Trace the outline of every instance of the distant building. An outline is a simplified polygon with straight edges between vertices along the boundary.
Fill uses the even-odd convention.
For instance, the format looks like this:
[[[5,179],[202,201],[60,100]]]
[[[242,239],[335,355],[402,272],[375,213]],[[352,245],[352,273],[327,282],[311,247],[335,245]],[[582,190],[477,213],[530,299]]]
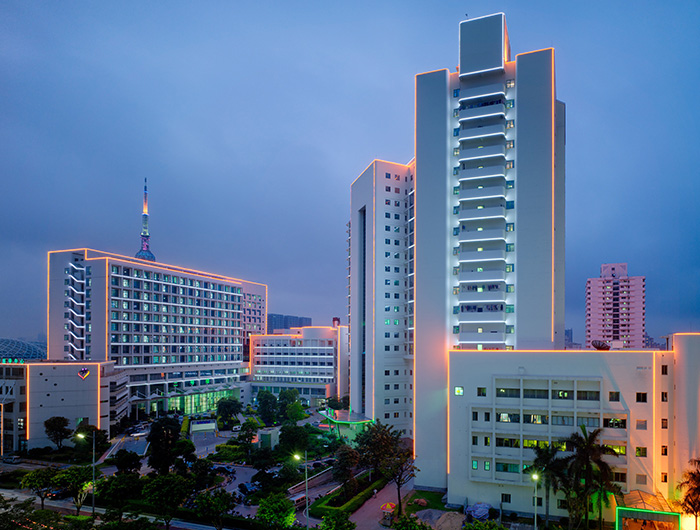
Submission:
[[[293,328],[282,333],[251,336],[251,379],[253,398],[261,390],[267,390],[277,395],[283,389],[296,389],[303,403],[312,406],[317,406],[323,403],[327,397],[338,395],[340,391],[347,395],[348,384],[346,380],[349,355],[348,332],[347,326],[334,325]]]
[[[565,343],[564,345],[565,349],[581,349],[582,345],[573,341],[573,329],[565,329]]]
[[[268,313],[267,318],[267,329],[269,333],[273,333],[277,330],[288,330],[292,328],[313,326],[312,319],[308,317]]]
[[[602,264],[600,278],[589,278],[586,285],[586,348],[592,348],[592,341],[598,340],[607,343],[614,348],[627,348],[640,349],[645,347],[645,277],[641,276],[632,277],[628,276],[628,265],[624,263]]]
[[[645,332],[644,335],[644,347],[651,349],[663,350],[667,349],[666,342],[657,342],[654,338],[650,336]]]

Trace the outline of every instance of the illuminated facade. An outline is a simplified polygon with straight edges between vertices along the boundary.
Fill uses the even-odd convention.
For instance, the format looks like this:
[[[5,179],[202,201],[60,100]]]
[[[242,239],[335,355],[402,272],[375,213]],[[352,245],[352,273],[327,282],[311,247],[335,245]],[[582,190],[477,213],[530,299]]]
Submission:
[[[68,429],[73,430],[83,421],[109,432],[110,426],[114,425],[127,413],[128,397],[126,386],[127,376],[123,372],[115,370],[113,362],[67,362],[29,361],[22,363],[5,364],[8,359],[2,359],[0,366],[0,392],[2,399],[0,410],[2,417],[2,439],[0,443],[3,453],[52,445],[45,432],[44,421],[54,416],[66,417],[69,421]]]
[[[498,350],[564,347],[564,183],[565,105],[556,99],[553,48],[515,55],[512,59],[504,14],[496,14],[460,23],[460,62],[458,71],[438,70],[416,76],[415,115],[415,158],[407,165],[376,161],[353,183],[350,258],[351,394],[354,410],[391,423],[413,437],[418,469],[416,486],[443,489],[447,487],[446,453],[435,448],[446,447],[447,350]],[[403,410],[385,412],[384,405],[401,405]],[[397,382],[381,380],[386,373],[399,378]],[[403,339],[395,344],[384,344],[383,339]],[[397,293],[402,304],[392,303]]]
[[[487,352],[455,350],[449,352],[448,503],[455,504],[485,502],[508,511],[533,513],[533,482],[527,470],[534,457],[533,446],[559,443],[583,425],[590,431],[602,427],[601,442],[612,447],[618,456],[606,457],[615,474],[614,478],[625,493],[636,490],[654,495],[658,490],[667,500],[675,498],[674,490],[691,458],[696,458],[700,449],[700,388],[696,382],[700,367],[700,334],[680,333],[672,336],[671,351],[639,350],[608,351],[552,350]],[[556,516],[566,516],[561,493],[551,500],[551,513]],[[560,445],[563,457],[567,455],[565,446]]]
[[[132,406],[147,410],[176,409],[189,413],[211,410],[219,398],[239,395],[238,383],[248,370],[242,359],[247,352],[249,334],[266,332],[266,285],[160,263],[88,249],[50,251],[48,259],[48,356],[50,360],[95,361],[114,361],[115,365],[128,373],[129,400]]]
[[[251,371],[252,391],[254,396],[260,390],[267,390],[277,395],[283,389],[294,389],[298,391],[301,400],[311,406],[317,406],[323,403],[327,397],[335,396],[348,386],[342,380],[347,377],[347,371],[341,367],[347,366],[348,354],[348,327],[337,325],[332,327],[316,326],[296,328],[280,333],[251,336]]]
[[[413,321],[413,234],[414,166],[375,160],[352,184],[352,206],[350,252],[350,394],[352,411],[393,426],[409,437],[413,437]]]
[[[645,312],[645,276],[628,277],[628,267],[626,263],[602,264],[600,278],[588,278],[586,285],[586,348],[592,347],[592,341],[596,340],[605,342],[616,348],[627,348],[640,349],[646,347]]]

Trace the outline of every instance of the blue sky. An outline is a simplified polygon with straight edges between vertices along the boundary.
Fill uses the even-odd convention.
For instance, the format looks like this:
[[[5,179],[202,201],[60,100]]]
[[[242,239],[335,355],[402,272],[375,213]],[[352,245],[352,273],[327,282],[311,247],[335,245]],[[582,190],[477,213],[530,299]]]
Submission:
[[[141,191],[144,176],[149,178],[152,248],[159,261],[269,283],[269,311],[312,316],[316,324],[326,324],[336,315],[346,318],[345,224],[349,217],[350,184],[374,157],[405,162],[412,158],[414,74],[457,64],[458,21],[502,10],[506,13],[513,54],[553,46],[556,50],[558,97],[567,103],[567,325],[583,341],[585,279],[597,275],[602,262],[629,262],[630,274],[647,276],[647,328],[651,335],[700,329],[700,222],[696,211],[700,192],[698,160],[700,105],[695,93],[700,83],[700,3],[621,2],[447,1],[437,2],[47,2],[7,1],[0,3],[0,228],[0,337],[34,337],[45,330],[46,251],[84,246],[131,255],[139,249]]]

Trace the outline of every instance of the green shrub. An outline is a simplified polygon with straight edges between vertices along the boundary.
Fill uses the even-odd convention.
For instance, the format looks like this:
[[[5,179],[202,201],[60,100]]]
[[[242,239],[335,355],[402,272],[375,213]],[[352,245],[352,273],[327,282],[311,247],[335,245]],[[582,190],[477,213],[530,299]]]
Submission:
[[[180,431],[181,436],[187,437],[189,434],[190,419],[187,415],[183,420]]]
[[[310,517],[321,518],[325,515],[338,511],[342,511],[351,514],[358,510],[373,494],[374,489],[381,490],[387,483],[386,478],[381,478],[372,483],[366,488],[360,491],[353,497],[340,507],[335,507],[329,506],[330,502],[343,493],[341,489],[331,495],[319,499],[312,504],[309,508]]]

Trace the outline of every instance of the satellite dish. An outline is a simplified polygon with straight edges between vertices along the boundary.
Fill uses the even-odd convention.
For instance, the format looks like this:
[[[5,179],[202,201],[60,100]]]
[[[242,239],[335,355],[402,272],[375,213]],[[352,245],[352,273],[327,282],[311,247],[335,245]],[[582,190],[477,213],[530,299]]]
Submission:
[[[595,340],[591,343],[596,350],[600,350],[605,351],[610,350],[610,345],[603,341]]]

